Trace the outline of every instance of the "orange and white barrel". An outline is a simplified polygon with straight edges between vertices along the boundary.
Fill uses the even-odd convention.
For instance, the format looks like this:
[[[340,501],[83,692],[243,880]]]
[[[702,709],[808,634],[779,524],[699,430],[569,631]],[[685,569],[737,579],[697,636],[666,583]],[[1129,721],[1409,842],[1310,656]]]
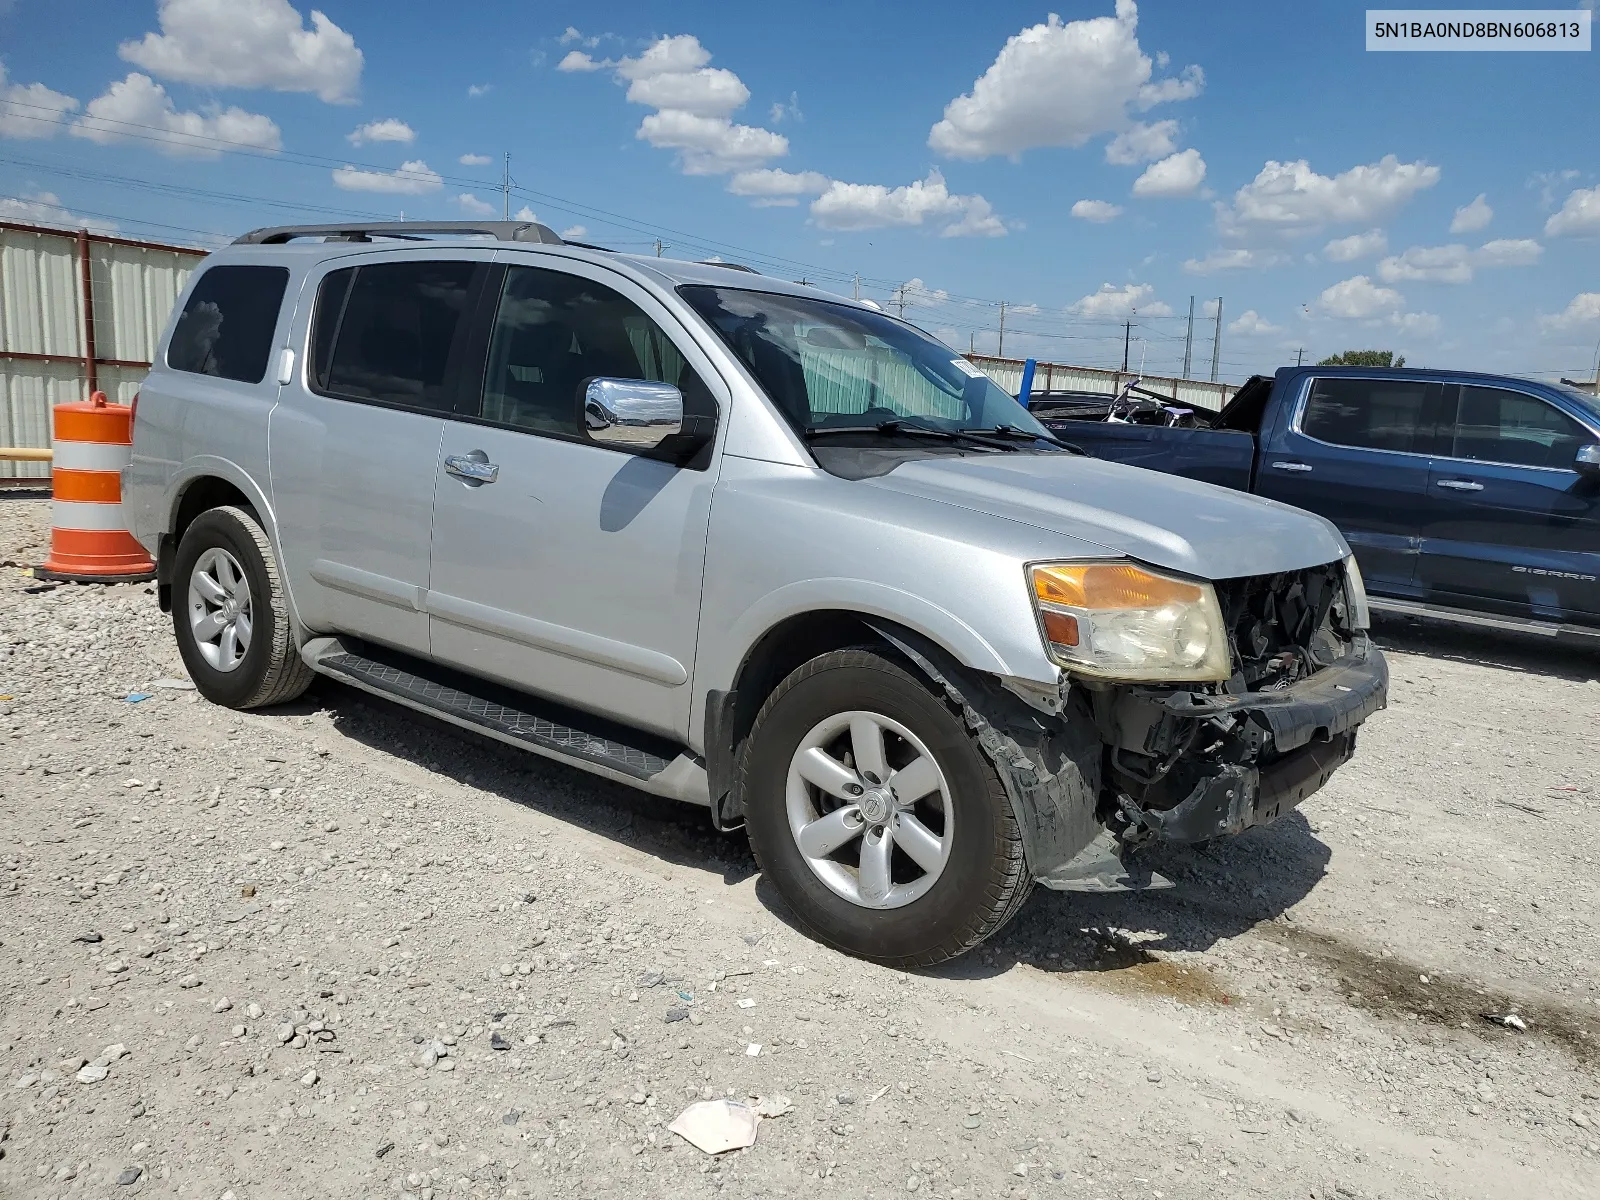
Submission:
[[[105,393],[96,391],[88,402],[59,405],[53,409],[54,448],[52,477],[53,509],[50,555],[34,573],[40,578],[84,582],[133,582],[153,577],[156,565],[128,531],[121,500],[121,473],[131,459],[132,410],[126,406],[109,404]]]

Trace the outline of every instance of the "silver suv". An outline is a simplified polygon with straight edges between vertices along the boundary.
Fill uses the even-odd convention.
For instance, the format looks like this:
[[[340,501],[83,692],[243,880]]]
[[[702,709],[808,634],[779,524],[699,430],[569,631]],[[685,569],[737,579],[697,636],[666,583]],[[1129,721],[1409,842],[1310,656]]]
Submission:
[[[1327,520],[1233,491],[1083,457],[949,347],[877,308],[726,265],[666,261],[569,244],[536,223],[259,229],[210,257],[193,276],[138,400],[123,499],[135,534],[159,562],[160,597],[195,685],[210,701],[240,709],[293,699],[318,673],[584,770],[706,808],[717,830],[745,828],[760,866],[805,930],[838,949],[897,966],[929,966],[973,948],[1015,914],[1034,884],[1084,892],[1165,885],[1135,851],[1153,841],[1200,842],[1274,820],[1314,791],[1352,754],[1358,725],[1386,702],[1387,668],[1368,638],[1365,593],[1346,542]]]

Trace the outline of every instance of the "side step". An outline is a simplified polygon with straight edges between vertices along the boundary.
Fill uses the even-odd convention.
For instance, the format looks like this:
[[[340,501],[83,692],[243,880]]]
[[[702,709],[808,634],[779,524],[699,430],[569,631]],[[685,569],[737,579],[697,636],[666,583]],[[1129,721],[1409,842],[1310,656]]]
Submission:
[[[317,638],[302,647],[302,658],[317,672],[463,727],[477,730],[504,742],[661,794],[702,804],[709,803],[703,767],[663,738],[637,731],[397,652],[337,638]]]
[[[1566,639],[1600,645],[1600,627],[1588,627],[1466,610],[1420,601],[1389,597],[1369,596],[1369,608],[1386,614],[1428,618],[1458,624],[1560,639]]]

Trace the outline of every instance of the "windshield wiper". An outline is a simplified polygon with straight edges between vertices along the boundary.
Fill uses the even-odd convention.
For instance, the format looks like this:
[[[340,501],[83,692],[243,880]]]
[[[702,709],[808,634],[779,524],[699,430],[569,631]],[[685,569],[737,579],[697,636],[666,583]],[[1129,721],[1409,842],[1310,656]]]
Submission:
[[[870,425],[838,426],[809,426],[805,431],[805,437],[810,440],[820,437],[869,434],[931,438],[943,441],[969,443],[992,449],[1009,452],[1020,448],[1010,443],[984,436],[985,431],[963,430],[947,430],[895,420],[886,420]]]
[[[1011,438],[1021,441],[1042,441],[1074,453],[1082,455],[1087,453],[1080,447],[1062,440],[1048,433],[1034,433],[1015,426],[1002,424],[981,431],[994,436]]]

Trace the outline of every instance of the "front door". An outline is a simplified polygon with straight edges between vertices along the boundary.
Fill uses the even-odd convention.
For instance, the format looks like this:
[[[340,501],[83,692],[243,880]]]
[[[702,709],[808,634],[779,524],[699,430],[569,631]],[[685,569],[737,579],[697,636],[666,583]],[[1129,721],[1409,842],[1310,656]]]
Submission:
[[[286,567],[301,619],[312,632],[346,632],[419,654],[429,653],[425,599],[429,581],[429,539],[444,414],[452,411],[455,363],[467,325],[464,319],[478,276],[488,270],[492,251],[448,259],[362,259],[360,266],[335,269],[307,281],[304,298],[315,297],[314,316],[296,315],[297,341],[309,349],[303,372],[280,389],[279,403],[270,419],[271,474]]]
[[[432,541],[430,632],[435,659],[667,736],[686,737],[714,459],[709,449],[689,466],[590,444],[579,433],[583,381],[600,376],[674,383],[684,393],[686,413],[716,414],[710,380],[727,397],[705,356],[663,307],[636,285],[602,268],[577,266],[559,271],[510,263],[499,282],[475,415],[447,421],[439,461]],[[463,473],[462,459],[485,464],[477,479]]]
[[[1513,614],[1546,620],[1600,622],[1600,481],[1578,473],[1574,465],[1578,449],[1600,437],[1538,395],[1503,387],[1462,385],[1448,453],[1434,459],[1418,580],[1437,603],[1461,605],[1467,599],[1487,600]]]
[[[1263,439],[1257,478],[1258,493],[1324,516],[1338,526],[1353,550],[1365,579],[1379,592],[1408,595],[1414,581],[1421,534],[1423,500],[1427,492],[1429,459],[1442,392],[1441,384],[1417,380],[1330,376],[1311,379],[1307,393],[1286,425]]]

